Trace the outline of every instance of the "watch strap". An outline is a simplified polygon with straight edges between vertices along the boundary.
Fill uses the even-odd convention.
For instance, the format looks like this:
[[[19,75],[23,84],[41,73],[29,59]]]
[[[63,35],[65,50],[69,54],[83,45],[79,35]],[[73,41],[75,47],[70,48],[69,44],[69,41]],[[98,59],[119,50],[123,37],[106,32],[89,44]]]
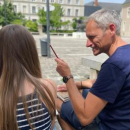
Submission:
[[[67,79],[70,80],[68,79],[73,78],[73,75],[70,75],[65,77],[69,78]]]

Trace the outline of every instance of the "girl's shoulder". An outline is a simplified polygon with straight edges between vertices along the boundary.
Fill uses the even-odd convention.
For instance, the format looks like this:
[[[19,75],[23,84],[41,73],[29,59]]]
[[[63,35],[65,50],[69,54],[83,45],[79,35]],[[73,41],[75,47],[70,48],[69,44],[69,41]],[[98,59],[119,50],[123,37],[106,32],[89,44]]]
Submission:
[[[47,86],[48,88],[55,98],[57,97],[56,94],[57,86],[55,82],[53,80],[49,79],[42,79],[42,83],[44,83],[46,88]]]

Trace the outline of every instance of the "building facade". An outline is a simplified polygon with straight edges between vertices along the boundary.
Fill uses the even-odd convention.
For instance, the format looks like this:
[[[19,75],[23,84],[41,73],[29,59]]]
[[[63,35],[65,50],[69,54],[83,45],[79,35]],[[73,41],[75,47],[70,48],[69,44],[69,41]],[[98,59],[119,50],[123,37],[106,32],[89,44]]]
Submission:
[[[122,21],[121,26],[121,36],[130,36],[130,0],[126,0],[123,4],[122,6],[121,17]]]
[[[40,18],[38,16],[37,14],[40,8],[41,9],[45,9],[46,7],[46,0],[11,0],[11,2],[12,2],[14,6],[14,10],[17,12],[20,12],[24,14],[26,19],[33,20],[31,21],[35,21]],[[84,0],[49,0],[50,6],[54,3],[59,3],[63,9],[64,11],[64,16],[62,17],[62,21],[66,21],[68,20],[72,21],[72,19],[76,17],[76,18],[84,16]],[[4,0],[0,0],[0,1],[1,6],[4,2]]]

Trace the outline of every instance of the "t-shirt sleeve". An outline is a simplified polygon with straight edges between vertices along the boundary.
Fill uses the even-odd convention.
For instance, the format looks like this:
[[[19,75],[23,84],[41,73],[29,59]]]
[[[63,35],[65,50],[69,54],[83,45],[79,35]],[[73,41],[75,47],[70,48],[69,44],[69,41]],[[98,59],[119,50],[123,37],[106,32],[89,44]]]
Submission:
[[[106,100],[107,102],[114,103],[115,100],[123,86],[125,81],[126,77],[125,73],[116,66],[112,64],[104,63],[106,64],[103,64],[100,71],[98,75],[98,77],[92,88],[90,90],[91,93],[97,96],[102,99]]]

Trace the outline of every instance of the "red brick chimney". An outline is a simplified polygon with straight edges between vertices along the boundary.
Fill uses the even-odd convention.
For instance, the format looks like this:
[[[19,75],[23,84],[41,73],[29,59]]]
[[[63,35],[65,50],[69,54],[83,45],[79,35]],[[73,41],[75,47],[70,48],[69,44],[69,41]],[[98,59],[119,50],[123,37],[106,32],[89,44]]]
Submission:
[[[95,1],[94,5],[97,6],[98,6],[98,0],[95,0]]]

